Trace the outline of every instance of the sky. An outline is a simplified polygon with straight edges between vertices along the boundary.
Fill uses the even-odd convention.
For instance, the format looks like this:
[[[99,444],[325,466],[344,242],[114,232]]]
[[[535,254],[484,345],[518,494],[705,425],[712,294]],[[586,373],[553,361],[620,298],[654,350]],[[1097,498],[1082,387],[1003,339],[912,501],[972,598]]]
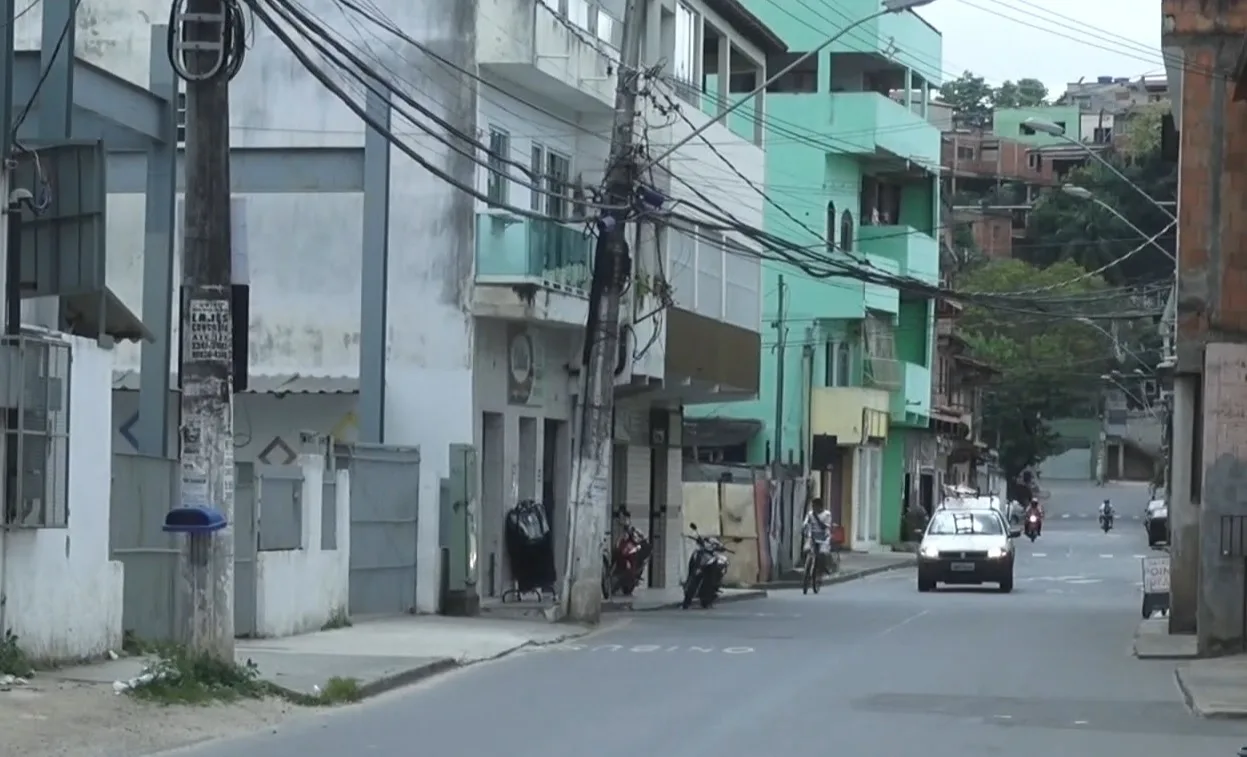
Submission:
[[[1143,74],[1158,75],[1164,72],[1159,50],[1161,29],[1161,0],[936,0],[916,11],[943,33],[943,74],[947,81],[967,69],[985,78],[990,85],[1021,78],[1037,78],[1045,83],[1054,96],[1064,92],[1067,83],[1106,75],[1136,78]]]

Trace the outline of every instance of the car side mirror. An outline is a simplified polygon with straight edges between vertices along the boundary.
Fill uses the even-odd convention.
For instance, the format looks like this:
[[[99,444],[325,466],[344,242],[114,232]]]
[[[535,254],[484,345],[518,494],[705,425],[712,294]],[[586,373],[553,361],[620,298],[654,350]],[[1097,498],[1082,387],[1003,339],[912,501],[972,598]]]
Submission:
[[[1023,533],[1019,530],[1011,530],[1008,535],[1010,539],[1019,538]]]

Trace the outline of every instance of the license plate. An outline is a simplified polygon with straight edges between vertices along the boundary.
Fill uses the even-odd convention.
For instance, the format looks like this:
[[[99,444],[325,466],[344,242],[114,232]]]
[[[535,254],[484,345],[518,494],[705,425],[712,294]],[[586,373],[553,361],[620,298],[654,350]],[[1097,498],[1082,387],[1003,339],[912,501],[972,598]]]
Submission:
[[[952,571],[961,572],[970,572],[974,571],[975,567],[974,563],[964,562],[953,562],[950,567]]]

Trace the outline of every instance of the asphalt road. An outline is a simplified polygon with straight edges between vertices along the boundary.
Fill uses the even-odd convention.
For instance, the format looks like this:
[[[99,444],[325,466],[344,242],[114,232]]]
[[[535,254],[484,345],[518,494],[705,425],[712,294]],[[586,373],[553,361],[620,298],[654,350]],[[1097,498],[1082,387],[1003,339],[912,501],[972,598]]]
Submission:
[[[1148,553],[1141,525],[1127,520],[1108,535],[1097,531],[1094,515],[1064,517],[1054,504],[1053,517],[1038,542],[1020,541],[1014,594],[972,589],[918,594],[912,569],[833,586],[816,597],[785,590],[765,599],[703,610],[639,613],[579,643],[525,653],[449,675],[407,690],[241,740],[216,742],[179,753],[194,757],[448,754],[457,757],[639,757],[737,757],[837,753],[867,755],[918,753],[931,757],[1094,755],[1098,757],[1171,757],[1176,754],[1233,756],[1247,741],[1247,724],[1195,719],[1183,706],[1173,680],[1173,663],[1135,661],[1129,648],[1139,617],[1139,556]]]

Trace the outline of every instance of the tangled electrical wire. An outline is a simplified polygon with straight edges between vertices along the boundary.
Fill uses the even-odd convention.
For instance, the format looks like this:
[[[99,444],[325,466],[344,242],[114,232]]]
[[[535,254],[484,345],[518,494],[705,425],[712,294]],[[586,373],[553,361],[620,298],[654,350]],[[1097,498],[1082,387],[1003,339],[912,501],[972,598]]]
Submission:
[[[218,13],[191,13],[186,10],[189,4],[188,0],[171,0],[166,49],[169,61],[176,75],[186,82],[205,82],[220,79],[233,79],[241,70],[247,50],[247,25],[240,0],[214,0],[219,7]],[[202,31],[216,27],[214,40],[193,35],[192,31]],[[215,59],[208,65],[195,60],[197,56],[215,52]]]
[[[481,192],[463,170],[452,173],[398,136],[346,88],[388,101],[392,114],[470,162],[494,172],[506,171],[510,182],[535,194],[564,198],[565,192],[542,175],[540,167],[525,165],[487,145],[427,107],[437,101],[401,75],[364,45],[343,38],[303,5],[292,0],[220,0],[228,12],[226,53],[214,70],[235,73],[240,64],[245,33],[241,9],[245,7],[291,53],[306,70],[370,128],[386,136],[393,146],[442,182],[494,208],[515,216],[547,221],[551,217],[539,209],[517,207]],[[586,221],[586,235],[598,234],[621,223],[641,220],[720,235],[719,243],[730,245],[734,252],[791,265],[813,278],[849,280],[883,286],[929,298],[950,300],[1039,317],[1068,317],[1069,307],[1077,304],[1086,318],[1127,318],[1133,315],[1088,306],[1112,297],[1112,293],[1061,293],[1050,288],[1042,292],[959,292],[932,281],[892,272],[871,264],[868,259],[836,255],[824,248],[807,247],[740,221],[683,178],[660,166],[673,180],[689,188],[699,202],[676,198],[660,188],[652,172],[637,178],[631,196],[613,197],[607,186],[589,191],[592,198],[576,203],[598,214]],[[352,27],[359,18],[413,47],[460,78],[470,78],[484,86],[494,86],[464,63],[457,63],[412,36],[369,4],[353,0],[334,0]],[[651,97],[650,83],[665,81],[657,67],[635,71],[628,79],[640,96]],[[649,154],[647,135],[640,134],[633,152],[620,157],[638,161]],[[629,265],[613,268],[627,278],[632,273]],[[412,97],[407,86],[425,97]],[[753,189],[765,195],[764,186]],[[1120,296],[1135,297],[1135,291]]]

